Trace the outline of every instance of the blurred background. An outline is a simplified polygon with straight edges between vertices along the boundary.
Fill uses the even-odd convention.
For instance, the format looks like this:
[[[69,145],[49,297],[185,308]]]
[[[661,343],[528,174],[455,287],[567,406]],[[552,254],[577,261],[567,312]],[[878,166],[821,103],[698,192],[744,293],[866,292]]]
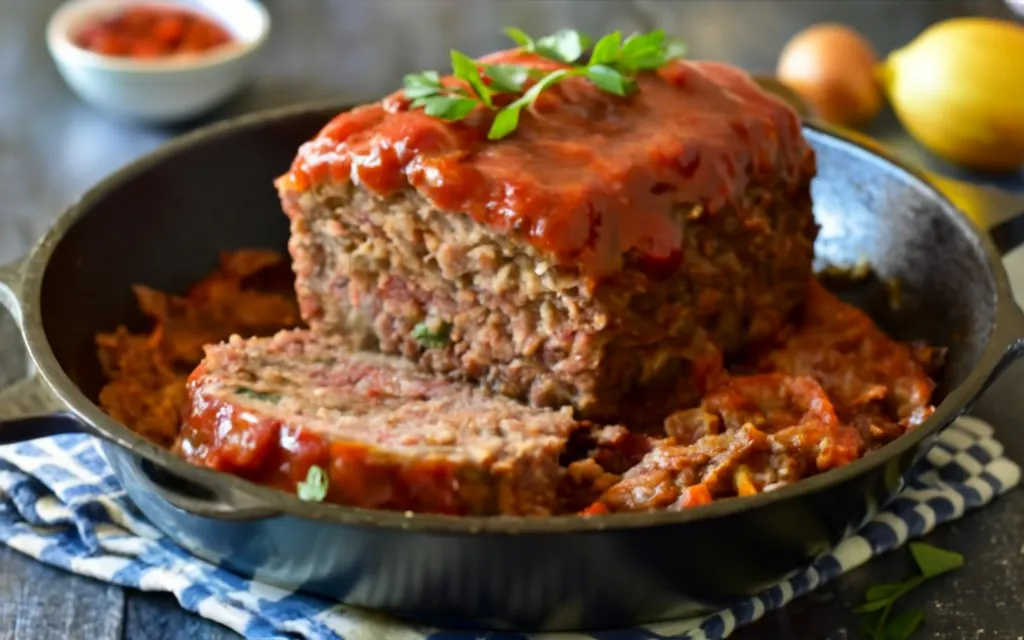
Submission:
[[[78,99],[61,78],[47,50],[44,35],[48,18],[62,4],[57,0],[0,0],[0,265],[19,257],[62,209],[100,178],[172,137],[201,124],[252,111],[310,100],[353,102],[374,98],[397,87],[403,73],[430,68],[447,68],[450,47],[477,55],[509,45],[500,28],[513,24],[536,36],[567,26],[595,34],[661,28],[686,40],[691,57],[720,59],[756,72],[773,73],[783,47],[799,30],[823,21],[840,21],[864,35],[880,57],[914,40],[927,26],[955,16],[978,15],[1020,20],[1005,0],[634,0],[264,0],[271,20],[269,37],[254,61],[247,84],[228,101],[200,117],[172,125],[143,125],[101,112]],[[955,175],[960,170],[937,161],[904,134],[890,112],[884,112],[864,129],[913,160]],[[1020,172],[978,178],[1011,189],[1021,186]]]

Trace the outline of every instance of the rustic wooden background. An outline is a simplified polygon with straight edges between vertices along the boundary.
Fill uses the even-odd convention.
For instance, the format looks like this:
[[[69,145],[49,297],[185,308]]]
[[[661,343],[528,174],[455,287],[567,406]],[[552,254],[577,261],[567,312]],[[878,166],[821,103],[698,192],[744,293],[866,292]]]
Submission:
[[[203,121],[304,100],[370,98],[391,89],[404,72],[445,65],[450,46],[475,54],[506,45],[499,27],[513,24],[537,34],[567,25],[593,32],[661,27],[688,40],[692,56],[723,59],[755,71],[770,71],[783,44],[799,28],[823,20],[842,20],[868,34],[882,53],[908,42],[927,25],[946,17],[968,14],[1011,16],[1002,1],[886,0],[354,0],[266,0],[274,21],[272,35],[252,86]],[[57,0],[0,0],[0,265],[17,258],[40,236],[53,218],[94,182],[187,128],[146,129],[113,120],[81,104],[62,83],[46,53],[42,29]],[[132,592],[62,573],[0,547],[0,640],[228,638],[233,634],[180,610],[170,596]],[[1024,497],[1017,491],[979,513],[944,528],[932,540],[967,553],[966,569],[923,589],[915,597],[927,608],[926,627],[918,637],[950,640],[1024,637]],[[869,584],[904,576],[911,566],[902,554],[893,554],[733,636],[738,640],[853,639],[857,633],[851,610]],[[1013,391],[1024,375],[1019,367],[982,403],[982,412],[1003,427],[1003,437],[1019,461],[1024,459],[1024,438],[1011,430],[1024,416],[1024,406]],[[932,159],[902,133],[888,114],[873,125],[871,132],[906,156],[941,172],[958,173]],[[0,315],[0,386],[17,374],[23,364],[10,321]],[[1022,176],[976,178],[1024,191]]]

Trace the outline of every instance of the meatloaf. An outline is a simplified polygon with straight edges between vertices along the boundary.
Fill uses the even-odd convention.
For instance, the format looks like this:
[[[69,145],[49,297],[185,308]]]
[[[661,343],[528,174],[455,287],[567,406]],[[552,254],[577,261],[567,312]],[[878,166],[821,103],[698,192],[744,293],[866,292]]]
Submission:
[[[537,406],[573,406],[587,418],[658,421],[678,406],[695,405],[726,356],[775,333],[805,297],[816,231],[808,186],[816,171],[813,153],[803,137],[797,115],[780,100],[762,91],[744,72],[720,63],[676,61],[637,78],[638,90],[625,98],[602,91],[583,78],[570,78],[540,94],[512,134],[494,142],[486,137],[494,113],[481,107],[456,123],[428,116],[400,92],[339,115],[300,149],[289,172],[275,183],[291,225],[290,249],[302,316],[314,330],[346,335],[354,344],[413,359],[428,370],[475,383]],[[491,55],[480,61],[551,69],[559,64],[516,50]]]
[[[191,462],[240,475],[264,485],[294,492],[316,464],[327,478],[326,500],[359,507],[470,515],[545,515],[556,509],[558,485],[564,472],[558,461],[576,424],[569,410],[534,409],[507,398],[421,372],[413,363],[380,354],[347,351],[343,338],[318,336],[304,330],[284,331],[272,337],[245,340],[237,336],[206,348],[206,356],[188,380],[189,405],[176,449]]]

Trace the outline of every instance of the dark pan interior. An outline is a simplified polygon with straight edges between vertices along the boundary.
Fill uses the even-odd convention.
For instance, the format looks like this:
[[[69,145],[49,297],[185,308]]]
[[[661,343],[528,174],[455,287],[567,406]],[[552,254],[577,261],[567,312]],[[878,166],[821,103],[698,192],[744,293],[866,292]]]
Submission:
[[[822,229],[815,247],[819,270],[828,266],[854,268],[863,263],[869,265],[873,276],[857,284],[837,288],[844,297],[866,311],[891,335],[902,340],[923,340],[950,348],[948,361],[937,392],[939,399],[966,378],[979,359],[992,330],[997,301],[995,283],[983,244],[965,218],[940,205],[933,191],[878,156],[854,144],[816,131],[806,132],[818,156],[819,174],[812,186],[815,216]]]
[[[83,201],[81,215],[55,249],[43,279],[41,306],[46,335],[61,366],[88,397],[95,398],[102,384],[94,349],[93,334],[124,324],[136,329],[144,327],[129,288],[136,283],[179,292],[215,267],[219,251],[241,247],[269,247],[285,250],[288,228],[271,181],[288,168],[298,146],[320,128],[334,112],[320,110],[261,120],[199,138],[111,179]],[[980,356],[995,315],[996,292],[983,247],[961,219],[943,207],[931,191],[915,183],[911,177],[859,147],[813,130],[807,133],[818,154],[819,176],[813,185],[817,216],[822,228],[817,248],[822,264],[851,267],[865,260],[882,278],[899,280],[899,309],[889,309],[886,286],[864,285],[849,293],[888,330],[902,339],[923,339],[950,347],[950,360],[941,388],[948,389],[962,381]]]
[[[220,251],[246,247],[267,247],[286,252],[288,221],[282,212],[272,181],[287,170],[300,143],[314,135],[330,116],[323,112],[257,126],[251,126],[207,137],[149,163],[124,180],[115,175],[97,190],[97,198],[85,198],[80,216],[54,251],[43,279],[41,306],[46,337],[63,369],[88,397],[95,399],[103,383],[92,336],[122,324],[133,330],[146,329],[146,319],[139,313],[129,287],[140,283],[162,290],[179,292],[216,268]]]

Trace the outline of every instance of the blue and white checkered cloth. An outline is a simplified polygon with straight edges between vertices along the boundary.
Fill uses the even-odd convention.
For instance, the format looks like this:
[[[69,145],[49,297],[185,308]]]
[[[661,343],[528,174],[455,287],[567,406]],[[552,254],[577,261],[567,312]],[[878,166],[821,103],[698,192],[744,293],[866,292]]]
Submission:
[[[326,601],[247,580],[188,555],[146,521],[129,502],[94,441],[87,436],[65,435],[0,448],[0,539],[12,548],[49,564],[96,579],[138,589],[173,593],[183,607],[251,638],[277,638],[415,640],[471,640],[479,634],[413,626]],[[974,418],[963,418],[944,432],[922,463],[910,473],[904,488],[872,519],[832,550],[784,581],[737,605],[706,617],[659,624],[613,633],[616,640],[649,640],[657,637],[684,640],[717,640],[870,559],[992,500],[1019,483],[1021,471],[1017,464],[1003,456],[1003,449],[990,426]],[[608,636],[602,633],[518,634],[487,634],[493,640],[593,640]]]

